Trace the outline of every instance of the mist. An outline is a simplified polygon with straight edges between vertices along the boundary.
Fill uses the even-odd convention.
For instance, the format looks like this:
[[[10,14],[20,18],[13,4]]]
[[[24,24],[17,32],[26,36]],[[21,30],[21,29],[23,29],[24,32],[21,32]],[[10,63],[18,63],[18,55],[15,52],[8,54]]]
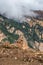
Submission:
[[[37,15],[30,10],[43,10],[43,1],[41,0],[42,1],[38,0],[0,0],[0,14],[1,14],[7,17],[8,18],[10,18],[14,19],[15,18],[20,19],[24,17],[24,15],[36,16],[34,15]]]

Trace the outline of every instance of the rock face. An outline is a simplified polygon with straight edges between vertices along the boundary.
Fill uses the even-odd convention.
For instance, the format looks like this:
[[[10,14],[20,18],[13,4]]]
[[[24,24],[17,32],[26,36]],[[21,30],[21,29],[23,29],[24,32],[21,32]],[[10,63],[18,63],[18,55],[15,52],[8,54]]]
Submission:
[[[41,50],[39,51],[43,51],[43,43],[40,43],[39,49]]]
[[[0,43],[2,40],[3,39],[6,37],[0,30]]]
[[[19,34],[19,38],[15,44],[17,46],[20,48],[24,49],[28,49],[29,48],[26,40],[22,32],[18,30],[18,31],[15,32],[18,34]]]

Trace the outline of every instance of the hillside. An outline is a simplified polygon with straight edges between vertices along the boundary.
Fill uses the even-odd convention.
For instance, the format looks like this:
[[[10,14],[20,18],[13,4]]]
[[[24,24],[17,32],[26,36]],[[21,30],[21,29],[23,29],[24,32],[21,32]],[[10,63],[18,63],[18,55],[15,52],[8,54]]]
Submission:
[[[39,47],[38,46],[40,46],[40,43],[43,43],[43,20],[42,21],[33,17],[28,17],[26,16],[25,20],[23,21],[23,23],[18,22],[17,20],[12,20],[12,19],[9,19],[1,15],[0,15],[0,42],[5,43],[5,42],[9,42],[9,43],[17,43],[18,40],[23,38],[23,40],[26,45],[25,45],[26,47],[29,45],[29,47],[33,48],[33,49],[39,49]],[[37,46],[37,43],[38,43],[38,46]],[[23,37],[21,38],[21,37]],[[36,42],[38,42],[36,43]],[[2,35],[2,36],[1,35]],[[26,43],[25,42],[26,42]],[[27,46],[26,46],[27,45]]]
[[[39,18],[35,17],[25,16],[25,18],[23,22],[21,24],[20,21],[14,20],[16,19],[12,20],[14,19],[9,19],[4,16],[0,15],[0,65],[15,65],[13,64],[18,65],[37,65],[35,64],[39,65],[43,65],[43,19],[41,19],[38,17]]]

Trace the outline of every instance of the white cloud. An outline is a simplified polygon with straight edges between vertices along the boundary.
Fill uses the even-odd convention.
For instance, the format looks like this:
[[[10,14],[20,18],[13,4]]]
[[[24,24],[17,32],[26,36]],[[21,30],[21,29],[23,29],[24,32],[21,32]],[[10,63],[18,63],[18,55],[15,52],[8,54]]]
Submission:
[[[30,11],[28,10],[33,9],[39,9],[43,10],[43,0],[0,0],[0,12],[1,14],[5,13],[6,16],[12,18],[13,17],[17,17],[15,18],[20,17],[21,17],[25,14],[30,14]]]

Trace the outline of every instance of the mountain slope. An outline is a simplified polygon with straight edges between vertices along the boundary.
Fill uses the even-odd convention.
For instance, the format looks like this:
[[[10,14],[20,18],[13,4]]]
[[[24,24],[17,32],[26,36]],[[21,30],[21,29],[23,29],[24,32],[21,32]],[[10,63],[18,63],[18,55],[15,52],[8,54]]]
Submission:
[[[43,44],[43,35],[42,37],[43,33],[42,34],[43,30],[43,26],[40,26],[39,22],[40,24],[40,22],[39,20],[37,24],[37,19],[33,18],[35,17],[30,17],[31,19],[29,22],[26,17],[26,22],[20,23],[16,20],[8,19],[5,17],[1,15],[0,16],[0,30],[5,36],[5,38],[0,41],[5,41],[3,42],[8,41],[11,43],[13,43],[17,41],[20,37],[20,35],[21,37],[23,33],[23,35],[25,38],[25,39],[30,47],[33,48],[38,49],[40,48],[35,45],[35,41],[39,42],[38,43],[39,46],[40,44],[41,41]],[[19,33],[23,32],[22,33],[22,34]],[[41,31],[41,35],[40,33]],[[29,18],[28,17],[28,19],[29,19]],[[43,21],[42,20],[42,22],[43,22]],[[34,26],[34,24],[35,24],[35,25]],[[37,32],[36,33],[36,31],[37,31]],[[39,31],[39,32],[38,33],[38,31]]]

